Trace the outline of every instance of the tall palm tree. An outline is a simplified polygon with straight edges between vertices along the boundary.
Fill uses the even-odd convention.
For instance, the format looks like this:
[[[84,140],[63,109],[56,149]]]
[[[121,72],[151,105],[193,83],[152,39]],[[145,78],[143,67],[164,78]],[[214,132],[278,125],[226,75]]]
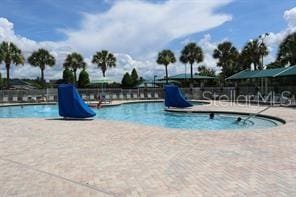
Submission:
[[[6,76],[7,84],[7,88],[9,88],[10,72],[11,63],[12,64],[19,65],[19,64],[23,65],[25,60],[24,56],[23,56],[22,52],[14,43],[10,42],[2,42],[0,45],[0,63],[4,63],[6,67],[7,77]]]
[[[213,54],[213,58],[218,59],[217,66],[222,68],[222,72],[224,77],[228,77],[234,74],[239,71],[237,62],[239,54],[238,50],[233,46],[231,42],[227,41],[224,42],[219,44],[215,50],[214,48]]]
[[[117,67],[116,66],[116,58],[113,54],[106,50],[101,50],[103,51],[97,52],[93,55],[92,62],[93,64],[97,64],[97,65],[101,70],[104,78],[107,68]]]
[[[86,63],[85,63],[82,55],[78,53],[74,52],[72,53],[67,55],[66,59],[65,60],[63,65],[65,68],[69,68],[72,69],[72,70],[74,74],[74,81],[76,84],[77,78],[77,73],[76,75],[77,69],[84,68],[86,67]]]
[[[269,53],[267,48],[263,41],[260,42],[258,39],[256,39],[248,42],[244,47],[241,53],[243,58],[244,64],[249,67],[253,64],[255,70],[262,70],[264,65],[263,64],[263,57],[267,55]]]
[[[163,65],[165,66],[166,80],[166,84],[168,84],[168,73],[167,66],[171,63],[175,63],[176,61],[176,59],[174,53],[170,50],[162,50],[162,51],[158,53],[158,57],[156,61],[157,63],[158,64]]]
[[[181,55],[179,59],[182,63],[186,64],[188,63],[190,64],[191,72],[191,82],[193,82],[193,64],[195,63],[199,64],[198,63],[202,62],[204,57],[203,56],[203,52],[201,48],[202,47],[200,47],[194,43],[190,43],[186,45],[181,52]]]
[[[296,32],[287,36],[280,45],[279,48],[279,50],[277,56],[277,61],[283,66],[287,65],[288,64],[291,66],[296,65]]]
[[[53,56],[45,49],[44,49],[41,48],[36,51],[35,51],[28,57],[28,61],[32,66],[39,67],[41,71],[41,82],[44,83],[44,72],[46,65],[50,66],[50,67],[55,65],[55,60],[54,56]]]

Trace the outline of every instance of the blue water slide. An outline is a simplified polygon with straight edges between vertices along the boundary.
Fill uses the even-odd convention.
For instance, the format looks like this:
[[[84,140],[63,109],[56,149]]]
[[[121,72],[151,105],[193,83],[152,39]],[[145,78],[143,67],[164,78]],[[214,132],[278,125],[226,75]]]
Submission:
[[[191,107],[192,105],[192,104],[188,102],[178,87],[174,85],[166,85],[164,89],[165,93],[165,106],[167,107],[171,107],[182,108]]]
[[[83,101],[74,85],[70,84],[60,84],[58,88],[58,99],[59,111],[59,115],[66,118],[87,118],[95,116],[97,114]]]

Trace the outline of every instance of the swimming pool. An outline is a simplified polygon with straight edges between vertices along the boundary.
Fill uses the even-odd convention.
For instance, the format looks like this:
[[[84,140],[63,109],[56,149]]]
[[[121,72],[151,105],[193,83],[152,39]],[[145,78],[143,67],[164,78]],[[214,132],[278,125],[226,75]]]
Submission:
[[[208,113],[176,113],[164,111],[164,107],[163,103],[157,102],[150,102],[148,103],[141,103],[127,104],[111,107],[104,107],[100,109],[93,109],[98,114],[93,118],[98,119],[122,121],[154,126],[169,128],[175,128],[189,130],[219,130],[224,129],[228,130],[237,129],[249,129],[274,127],[283,123],[272,119],[259,117],[253,118],[247,121],[246,124],[239,124],[235,123],[238,116],[242,117],[243,120],[246,116],[232,114],[216,114],[214,119],[211,120]],[[58,112],[58,105],[30,105],[28,106],[22,106],[0,107],[0,118],[55,118],[59,117]]]

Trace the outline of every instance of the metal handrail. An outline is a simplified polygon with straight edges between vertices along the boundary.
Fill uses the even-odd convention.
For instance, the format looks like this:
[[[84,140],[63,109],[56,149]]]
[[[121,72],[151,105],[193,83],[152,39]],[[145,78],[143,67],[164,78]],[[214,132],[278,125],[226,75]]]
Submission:
[[[246,121],[257,116],[263,112],[268,110],[268,109],[272,107],[273,106],[269,106],[260,111],[254,114],[250,114],[246,119],[244,119],[243,123],[246,123]]]

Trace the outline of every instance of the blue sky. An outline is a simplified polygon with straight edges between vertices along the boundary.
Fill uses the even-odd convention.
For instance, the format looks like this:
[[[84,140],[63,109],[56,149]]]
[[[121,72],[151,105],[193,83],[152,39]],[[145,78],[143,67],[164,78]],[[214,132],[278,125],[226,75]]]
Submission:
[[[87,0],[85,1],[77,0],[26,0],[1,0],[0,13],[1,16],[7,18],[15,24],[15,29],[16,33],[37,41],[50,40],[55,41],[64,39],[65,37],[58,29],[71,27],[74,28],[78,26],[81,17],[81,13],[86,12],[101,12],[111,6],[104,2],[106,1],[98,0]]]
[[[283,17],[284,11],[296,6],[296,1],[290,0],[283,0],[279,1],[273,0],[237,0],[217,10],[219,12],[227,13],[232,15],[232,20],[222,25],[204,32],[197,33],[190,36],[187,36],[192,40],[200,40],[206,34],[210,34],[214,42],[215,41],[219,41],[226,38],[232,41],[237,47],[242,47],[250,39],[257,38],[261,34],[268,32],[278,32],[285,28],[287,24]],[[173,47],[176,42],[170,44]],[[181,47],[178,44],[177,48]]]
[[[108,74],[114,78],[119,79],[123,73],[135,67],[141,72],[140,74],[148,77],[163,72],[163,67],[155,65],[155,58],[158,51],[164,48],[171,48],[177,55],[186,42],[192,41],[196,42],[204,48],[205,58],[204,64],[215,69],[215,60],[211,58],[211,53],[218,43],[226,39],[232,41],[237,48],[241,48],[249,39],[253,39],[266,32],[272,32],[272,36],[267,41],[272,53],[265,59],[270,62],[274,57],[278,43],[289,33],[296,29],[296,4],[295,0],[183,0],[83,0],[1,0],[0,13],[0,41],[9,39],[17,43],[27,54],[41,47],[48,48],[56,57],[59,65],[55,68],[48,69],[46,74],[50,78],[58,78],[61,65],[66,53],[73,51],[77,51],[83,54],[89,64],[91,56],[95,51],[105,49],[110,50],[118,56],[118,67]],[[25,72],[24,68],[16,68],[12,70],[12,75],[19,76],[28,75],[33,78],[40,71]],[[170,73],[182,72],[178,63],[169,69]],[[97,78],[99,74],[97,70],[91,77]],[[89,69],[95,69],[94,65],[89,65]],[[4,71],[1,67],[0,71]]]
[[[45,40],[56,41],[65,39],[65,35],[58,29],[67,28],[77,28],[80,23],[82,13],[100,13],[109,9],[112,5],[112,1],[96,0],[46,0],[1,0],[0,12],[0,16],[8,19],[14,23],[16,33],[37,41],[43,41]],[[220,40],[227,37],[239,46],[245,43],[249,39],[256,37],[264,32],[276,32],[282,30],[286,24],[282,16],[284,11],[295,6],[296,2],[292,0],[283,0],[279,1],[271,0],[236,0],[229,4],[218,9],[216,11],[232,15],[232,20],[220,26],[204,32],[194,34],[188,37],[193,40],[197,40],[201,39],[203,35],[208,33],[212,35],[213,40]],[[162,3],[164,1],[149,1],[152,2]],[[173,42],[172,44],[178,46],[178,42]],[[195,23],[198,25],[198,21]]]

